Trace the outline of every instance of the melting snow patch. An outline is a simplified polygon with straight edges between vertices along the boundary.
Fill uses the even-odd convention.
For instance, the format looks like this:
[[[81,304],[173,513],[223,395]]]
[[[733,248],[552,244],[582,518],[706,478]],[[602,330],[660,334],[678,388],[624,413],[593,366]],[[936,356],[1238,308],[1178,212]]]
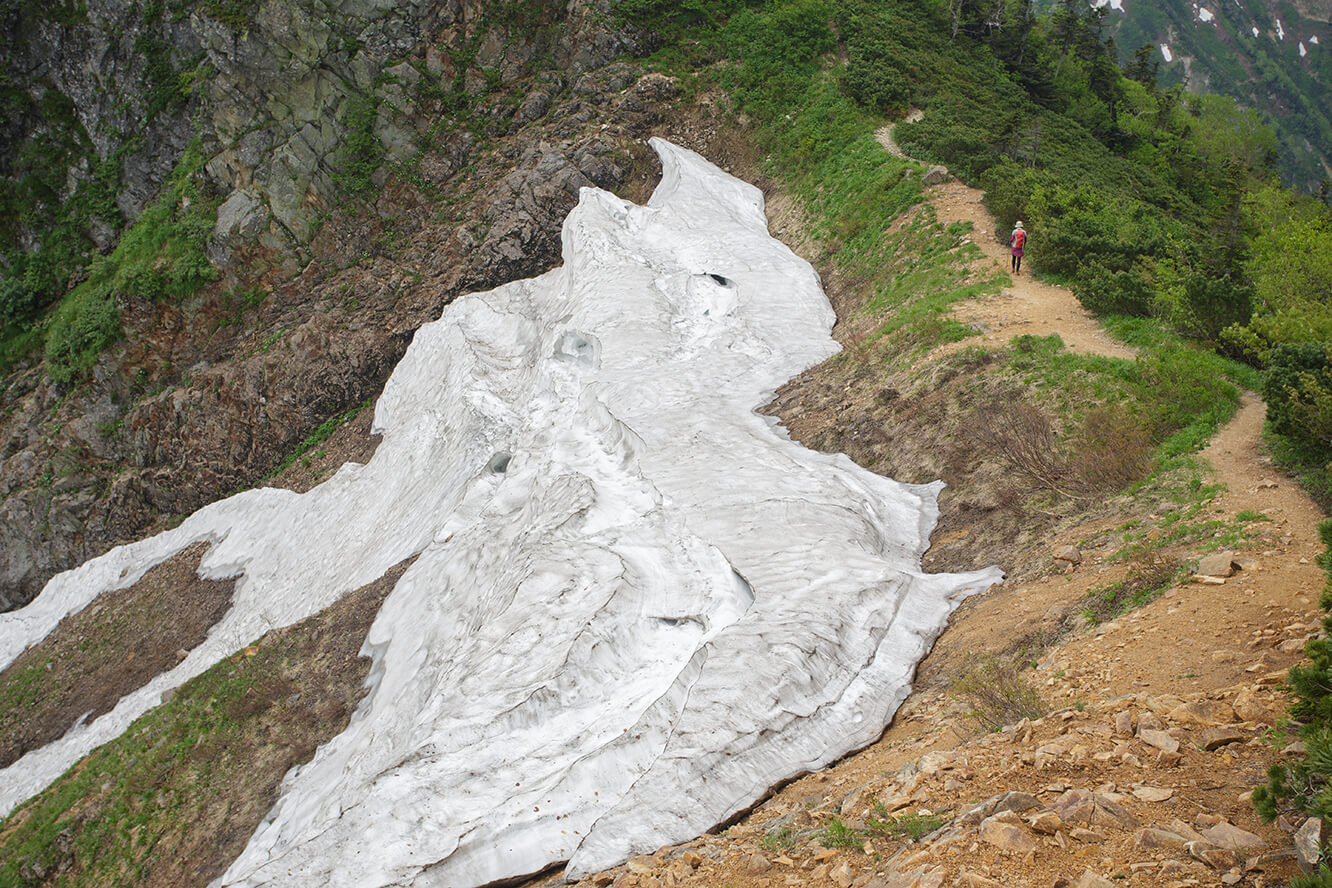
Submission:
[[[1167,63],[1173,61],[1173,56],[1170,48],[1168,44],[1162,43],[1159,46],[1161,52],[1164,59]]]
[[[1309,43],[1313,45],[1319,45],[1319,40],[1317,36],[1318,35],[1314,35],[1309,38]]]
[[[1277,34],[1279,39],[1284,40],[1284,30],[1279,18],[1275,20]]]
[[[1209,23],[1213,21],[1215,17],[1212,12],[1204,7],[1198,7],[1198,16],[1200,20],[1206,23]]]
[[[1258,28],[1254,25],[1251,29],[1254,37],[1258,37],[1260,33]]]
[[[1123,12],[1123,0],[1093,0],[1092,6],[1098,8],[1109,6],[1113,10]]]
[[[1304,43],[1301,41],[1298,45],[1298,49],[1300,57],[1304,57],[1308,54]]]
[[[543,275],[458,299],[418,332],[377,403],[373,428],[384,437],[368,465],[348,465],[308,494],[256,489],[206,507],[168,533],[119,548],[53,579],[32,606],[0,617],[0,665],[46,635],[60,618],[201,538],[213,541],[200,573],[239,577],[232,610],[184,662],[98,719],[0,772],[0,808],[10,810],[158,702],[161,695],[274,627],[289,625],[419,553],[386,601],[366,639],[373,660],[369,691],[347,729],[287,776],[276,807],[217,886],[476,886],[511,880],[568,860],[571,877],[600,870],[638,853],[690,839],[755,802],[770,786],[873,742],[907,693],[915,667],[961,599],[1002,579],[998,570],[924,575],[919,564],[937,516],[938,485],[899,484],[862,469],[845,457],[805,450],[755,411],[788,378],[837,352],[829,333],[834,317],[812,268],[767,233],[761,194],[690,152],[654,139],[664,176],[646,207],[586,188],[563,229],[563,266]]]

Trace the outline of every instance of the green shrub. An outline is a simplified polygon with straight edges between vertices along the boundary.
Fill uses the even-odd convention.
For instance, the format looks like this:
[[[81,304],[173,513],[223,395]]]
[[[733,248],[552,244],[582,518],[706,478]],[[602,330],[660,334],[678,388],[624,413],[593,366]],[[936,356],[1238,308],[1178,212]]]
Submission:
[[[1268,406],[1267,417],[1271,431],[1288,438],[1302,450],[1327,456],[1332,454],[1332,342],[1311,342],[1295,345],[1279,345],[1268,353],[1269,364],[1264,381],[1263,394]]]
[[[847,93],[860,103],[886,116],[895,117],[903,115],[911,103],[912,89],[910,78],[894,64],[893,60],[898,54],[900,48],[886,42],[856,46],[849,51],[849,57],[843,76],[843,86]]]
[[[850,847],[858,847],[864,843],[865,836],[862,832],[847,825],[838,817],[833,817],[819,834],[819,841],[825,848]]]
[[[1140,270],[1111,269],[1096,258],[1078,263],[1073,290],[1080,303],[1095,314],[1147,315],[1151,312],[1153,301],[1153,291]]]
[[[1024,718],[1037,719],[1049,710],[1037,692],[1023,677],[1018,666],[989,655],[975,656],[952,680],[951,693],[970,707],[970,716],[987,730],[997,731]]]
[[[1332,585],[1325,585],[1322,600],[1324,636],[1310,641],[1304,650],[1310,662],[1307,666],[1297,665],[1288,670],[1287,683],[1294,699],[1289,712],[1299,726],[1299,733],[1305,747],[1304,753],[1274,764],[1269,771],[1267,784],[1255,789],[1252,801],[1259,814],[1270,823],[1284,808],[1323,819],[1332,818],[1332,636]],[[1332,519],[1319,525],[1319,536],[1325,548],[1318,558],[1319,565],[1332,577]],[[1329,885],[1326,865],[1305,884],[1312,886]]]
[[[906,838],[912,841],[917,841],[942,827],[948,821],[944,815],[935,813],[925,814],[918,813],[892,814],[881,801],[875,800],[873,806],[874,816],[870,818],[867,824],[869,831],[879,833],[889,838]]]
[[[91,290],[84,290],[68,297],[56,311],[47,330],[46,341],[47,372],[56,382],[67,383],[77,374],[91,367],[103,349],[118,339],[121,334],[118,311],[113,301],[104,294]]]
[[[1228,276],[1211,276],[1194,271],[1185,275],[1179,286],[1163,290],[1155,300],[1155,312],[1174,329],[1184,334],[1209,343],[1221,343],[1223,331],[1247,321],[1252,314],[1252,290],[1246,282],[1235,280]]]
[[[378,169],[386,154],[386,149],[374,131],[378,110],[378,100],[357,95],[350,100],[346,118],[347,131],[335,163],[336,168],[333,178],[338,187],[352,194],[365,194],[373,188],[372,176]]]

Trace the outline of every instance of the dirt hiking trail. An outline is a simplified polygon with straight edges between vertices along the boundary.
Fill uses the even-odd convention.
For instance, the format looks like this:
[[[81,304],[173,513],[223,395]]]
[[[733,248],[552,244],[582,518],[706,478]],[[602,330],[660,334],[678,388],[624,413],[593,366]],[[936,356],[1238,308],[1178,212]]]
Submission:
[[[992,347],[1004,345],[1017,335],[1028,334],[1044,337],[1057,333],[1071,351],[1126,358],[1134,357],[1133,350],[1111,338],[1067,289],[1044,283],[1034,278],[1029,269],[1022,269],[998,295],[960,303],[953,311],[958,320],[978,330],[980,343]],[[972,226],[972,240],[989,260],[1006,272],[1011,266],[1006,232],[998,232],[995,221],[983,204],[984,193],[949,176],[942,183],[927,188],[927,196],[940,223],[969,222]],[[893,141],[890,125],[876,131],[876,138],[891,155],[910,160]],[[906,120],[913,122],[920,119],[921,113],[914,109]],[[953,349],[977,344],[977,337],[973,337]]]
[[[779,789],[755,810],[722,832],[633,860],[585,881],[615,888],[815,886],[819,888],[1082,888],[1282,885],[1298,871],[1292,837],[1300,822],[1260,823],[1248,798],[1280,750],[1295,739],[1279,726],[1287,702],[1281,689],[1285,670],[1302,659],[1305,642],[1322,632],[1317,600],[1325,578],[1317,565],[1319,508],[1292,482],[1273,468],[1261,448],[1263,401],[1246,393],[1238,412],[1200,455],[1224,489],[1208,506],[1219,527],[1241,516],[1251,529],[1222,576],[1190,576],[1148,604],[1099,625],[1077,619],[1088,597],[1144,566],[1113,558],[1123,544],[1117,530],[1129,523],[1158,540],[1178,518],[1174,502],[1138,504],[1135,512],[1087,521],[1048,540],[1049,567],[1025,582],[1011,581],[965,601],[917,672],[915,688],[880,741],[857,754]],[[1135,352],[1109,337],[1068,290],[1039,282],[1023,271],[999,296],[956,304],[956,318],[977,328],[982,345],[1002,348],[1017,334],[1059,335],[1071,351],[1132,359]],[[975,657],[1029,649],[1040,659],[1022,677],[1053,711],[986,734],[950,692],[950,683]],[[969,221],[985,259],[1008,271],[1008,252],[977,190],[947,178],[925,190],[940,222]],[[1204,552],[1177,545],[1156,551],[1154,559],[1197,565]],[[773,230],[789,242],[800,237],[778,200]],[[876,135],[887,150],[903,157],[886,128]],[[1055,559],[1073,548],[1076,560]]]

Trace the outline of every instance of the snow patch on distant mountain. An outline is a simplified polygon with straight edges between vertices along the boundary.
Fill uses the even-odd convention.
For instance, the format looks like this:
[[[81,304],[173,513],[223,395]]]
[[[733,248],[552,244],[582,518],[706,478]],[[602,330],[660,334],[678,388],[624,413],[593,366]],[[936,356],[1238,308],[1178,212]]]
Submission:
[[[1215,19],[1215,15],[1205,7],[1197,6],[1195,8],[1199,19],[1206,23],[1212,23]]]
[[[1113,10],[1121,12],[1124,12],[1123,0],[1093,0],[1092,5],[1097,8],[1100,8],[1108,6]]]
[[[1284,41],[1285,32],[1281,22],[1279,18],[1274,19],[1276,27],[1277,33],[1279,39]]]
[[[1169,45],[1165,43],[1159,44],[1159,48],[1165,61],[1168,63],[1173,61],[1173,54]]]

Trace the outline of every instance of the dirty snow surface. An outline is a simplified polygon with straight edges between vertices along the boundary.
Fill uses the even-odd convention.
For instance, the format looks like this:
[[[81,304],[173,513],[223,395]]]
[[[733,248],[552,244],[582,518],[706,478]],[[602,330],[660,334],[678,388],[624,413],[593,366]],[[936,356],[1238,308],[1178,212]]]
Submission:
[[[0,618],[0,664],[104,590],[125,585],[195,540],[215,541],[200,570],[211,577],[238,576],[234,608],[186,660],[100,718],[0,772],[0,806],[7,811],[159,701],[161,694],[275,627],[292,624],[418,553],[371,628],[365,649],[374,659],[368,695],[345,731],[287,777],[279,802],[219,885],[476,886],[569,862],[571,876],[599,870],[639,853],[691,838],[756,801],[771,785],[875,740],[908,690],[913,670],[961,598],[1001,579],[996,569],[961,575],[925,575],[919,565],[935,520],[938,485],[901,485],[859,468],[845,457],[804,450],[756,411],[786,379],[837,351],[829,333],[834,317],[812,268],[767,234],[760,193],[688,151],[654,140],[665,173],[646,208],[588,188],[563,227],[564,266],[539,277],[459,299],[418,332],[376,406],[375,426],[384,439],[368,465],[351,464],[307,495],[268,489],[247,492],[200,510],[171,532],[116,550],[54,580],[32,606]]]

